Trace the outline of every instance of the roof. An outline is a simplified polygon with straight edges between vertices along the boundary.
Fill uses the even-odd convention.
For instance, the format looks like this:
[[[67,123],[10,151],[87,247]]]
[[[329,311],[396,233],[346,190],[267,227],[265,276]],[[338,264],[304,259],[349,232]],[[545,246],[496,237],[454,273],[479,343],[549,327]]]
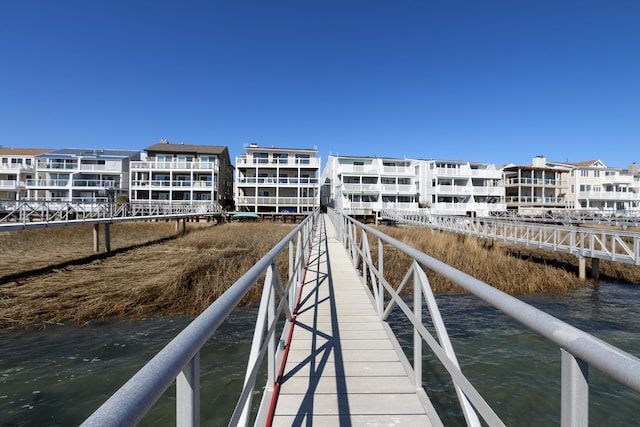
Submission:
[[[312,153],[316,153],[319,151],[315,148],[301,148],[281,147],[277,147],[273,146],[269,147],[258,146],[257,144],[250,144],[244,147],[247,153],[252,152],[258,151],[277,152],[297,152]]]
[[[153,145],[144,149],[148,153],[152,152],[155,153],[181,153],[204,154],[221,154],[228,153],[228,148],[225,146],[199,145],[165,143],[161,142]]]
[[[51,149],[45,148],[20,148],[0,147],[0,155],[23,156],[34,156],[45,153],[51,151]]]
[[[109,158],[122,159],[128,158],[133,159],[139,159],[140,155],[140,151],[128,150],[91,149],[77,149],[69,148],[67,149],[62,149],[50,151],[37,156],[43,158],[63,158],[84,157],[88,157],[105,159]]]

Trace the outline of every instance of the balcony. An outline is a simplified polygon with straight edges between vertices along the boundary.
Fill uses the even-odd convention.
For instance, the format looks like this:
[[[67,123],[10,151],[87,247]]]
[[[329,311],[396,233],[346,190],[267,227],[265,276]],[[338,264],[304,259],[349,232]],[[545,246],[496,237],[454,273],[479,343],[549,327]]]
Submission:
[[[553,197],[549,197],[515,196],[507,196],[505,200],[507,204],[531,205],[540,206],[544,205],[565,206],[568,201],[563,198]]]
[[[95,188],[118,189],[121,187],[119,182],[112,180],[98,180],[78,179],[74,179],[71,185],[75,188]]]
[[[414,177],[414,171],[412,167],[406,166],[383,166],[382,175],[389,176],[407,176]]]
[[[53,161],[51,162],[38,162],[37,169],[44,169],[65,170],[74,170],[78,169],[78,162],[65,162]]]
[[[33,189],[38,188],[68,188],[72,180],[66,179],[27,179],[26,182],[26,186]]]
[[[257,196],[239,196],[236,201],[237,205],[246,206],[252,206],[261,205],[265,206],[270,205],[274,206],[278,205],[297,206],[311,206],[317,203],[317,198],[313,197],[279,197]]]
[[[526,185],[529,186],[538,186],[554,188],[567,188],[568,186],[567,181],[562,181],[554,179],[528,178],[522,177],[520,178],[510,178],[505,181],[505,185],[508,186]]]
[[[15,173],[24,171],[25,172],[33,171],[35,170],[35,166],[21,163],[4,163],[0,164],[0,171],[4,171],[11,172]]]
[[[473,187],[469,186],[448,185],[439,184],[435,188],[435,194],[442,195],[469,195],[474,194]],[[435,187],[430,187],[433,189]]]
[[[366,193],[370,194],[373,193],[375,194],[380,193],[381,186],[377,184],[342,184],[342,190],[343,194],[357,194]]]
[[[640,201],[640,193],[629,192],[597,191],[580,191],[577,195],[577,199],[592,200],[596,200],[619,201]]]
[[[365,174],[377,176],[379,171],[378,165],[361,165],[343,164],[339,164],[337,171],[338,175],[339,174],[365,175]]]
[[[632,185],[634,181],[634,179],[632,175],[613,174],[615,175],[606,175],[602,178],[602,182],[608,184],[623,184]]]
[[[15,190],[19,189],[24,188],[26,182],[22,181],[12,180],[0,180],[0,189],[7,190]]]
[[[399,194],[404,195],[408,194],[413,195],[417,192],[416,191],[415,185],[411,184],[381,184],[382,193],[389,194]]]
[[[129,164],[132,170],[136,169],[157,170],[203,170],[218,171],[218,162],[204,162],[194,161],[190,162],[184,161],[136,161]]]
[[[498,170],[494,169],[471,169],[471,177],[473,178],[492,179],[501,179],[502,177],[502,172]]]
[[[248,167],[256,167],[269,166],[278,167],[282,166],[287,167],[299,167],[320,168],[320,159],[316,158],[250,158],[240,157],[236,159],[236,168],[243,166]]]
[[[131,189],[150,188],[148,187],[157,188],[163,188],[168,189],[172,188],[191,189],[203,189],[213,188],[213,181],[180,181],[158,180],[135,180],[131,182]]]
[[[238,185],[263,185],[265,184],[273,186],[286,185],[292,185],[296,186],[301,185],[307,186],[311,184],[318,184],[318,179],[316,178],[279,177],[247,177],[245,178],[240,178],[236,181]]]
[[[444,177],[448,176],[451,177],[471,177],[472,173],[471,168],[467,166],[461,166],[463,167],[456,168],[450,167],[452,168],[446,167],[436,167],[433,173],[435,176]]]

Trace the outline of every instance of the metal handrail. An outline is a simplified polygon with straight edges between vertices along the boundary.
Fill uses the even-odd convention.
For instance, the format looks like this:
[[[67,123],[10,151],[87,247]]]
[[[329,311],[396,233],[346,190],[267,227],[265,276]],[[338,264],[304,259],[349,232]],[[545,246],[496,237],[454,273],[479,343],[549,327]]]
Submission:
[[[413,225],[423,226],[435,229],[486,238],[571,254],[578,256],[621,262],[640,266],[640,233],[626,231],[598,229],[517,221],[504,220],[485,218],[470,218],[458,216],[441,216],[395,210],[386,210],[381,212],[381,217]]]
[[[282,352],[282,346],[275,346],[276,321],[283,312],[290,321],[296,294],[304,276],[302,271],[306,266],[311,247],[314,227],[319,217],[316,210],[284,238],[261,259],[130,379],[84,422],[81,426],[128,426],[137,424],[174,381],[176,382],[176,426],[199,426],[200,349],[236,307],[247,292],[266,273],[262,297],[243,390],[229,425],[246,425],[258,371],[264,357],[268,355],[268,376],[264,398],[268,398],[275,382],[275,368]],[[287,247],[289,251],[289,278],[286,286],[282,286],[275,264],[276,259]],[[280,299],[275,298],[275,292],[280,292]]]
[[[561,422],[563,426],[588,425],[589,386],[588,381],[589,366],[593,366],[634,391],[640,392],[640,359],[509,295],[492,287],[373,228],[359,222],[339,212],[331,211],[331,216],[340,239],[350,255],[356,267],[362,262],[363,278],[371,283],[382,319],[391,308],[381,311],[384,291],[388,292],[394,304],[398,304],[411,320],[414,328],[414,343],[414,347],[421,347],[420,341],[416,342],[417,335],[427,343],[451,375],[454,383],[489,425],[503,425],[484,401],[456,366],[455,358],[442,349],[446,347],[446,338],[440,340],[439,346],[422,323],[420,310],[412,312],[398,295],[401,289],[394,291],[384,277],[384,244],[390,245],[411,257],[414,261],[408,275],[413,275],[415,293],[430,292],[426,275],[420,279],[422,273],[431,271],[440,275],[521,323],[530,330],[544,337],[561,349]],[[367,235],[375,236],[378,240],[378,266],[374,265],[368,248]],[[432,318],[438,318],[437,306],[431,307],[435,302],[426,297]],[[422,361],[421,354],[414,355],[414,371],[421,372],[415,361]],[[407,276],[401,286],[406,286]],[[360,242],[356,237],[361,232]],[[414,307],[417,302],[414,298]]]
[[[108,222],[121,222],[164,218],[169,219],[182,218],[192,216],[220,216],[223,212],[222,206],[214,201],[201,201],[184,202],[172,201],[168,202],[156,201],[126,203],[93,201],[89,202],[22,200],[20,201],[0,201],[0,231],[7,231],[20,229],[77,225]]]

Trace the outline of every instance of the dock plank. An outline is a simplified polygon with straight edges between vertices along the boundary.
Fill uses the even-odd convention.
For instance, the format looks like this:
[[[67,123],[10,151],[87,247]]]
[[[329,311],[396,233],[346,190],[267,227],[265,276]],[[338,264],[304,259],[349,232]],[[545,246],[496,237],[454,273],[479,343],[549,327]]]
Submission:
[[[311,259],[297,312],[292,336],[273,419],[272,426],[311,424],[315,426],[332,425],[370,426],[383,425],[422,426],[441,425],[440,421],[420,396],[376,312],[355,268],[351,265],[345,249],[334,237],[334,231],[329,220],[323,217],[318,230]]]

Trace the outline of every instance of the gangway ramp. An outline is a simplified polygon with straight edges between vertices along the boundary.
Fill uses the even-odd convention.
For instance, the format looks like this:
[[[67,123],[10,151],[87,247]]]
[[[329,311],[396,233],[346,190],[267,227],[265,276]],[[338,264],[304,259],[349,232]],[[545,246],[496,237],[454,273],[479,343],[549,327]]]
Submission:
[[[421,426],[442,425],[421,385],[414,385],[410,365],[392,335],[390,330],[378,317],[370,297],[341,243],[337,240],[331,222],[324,215],[316,232],[314,246],[296,314],[295,322],[274,411],[272,426],[311,425],[318,426],[367,426],[384,425]]]

